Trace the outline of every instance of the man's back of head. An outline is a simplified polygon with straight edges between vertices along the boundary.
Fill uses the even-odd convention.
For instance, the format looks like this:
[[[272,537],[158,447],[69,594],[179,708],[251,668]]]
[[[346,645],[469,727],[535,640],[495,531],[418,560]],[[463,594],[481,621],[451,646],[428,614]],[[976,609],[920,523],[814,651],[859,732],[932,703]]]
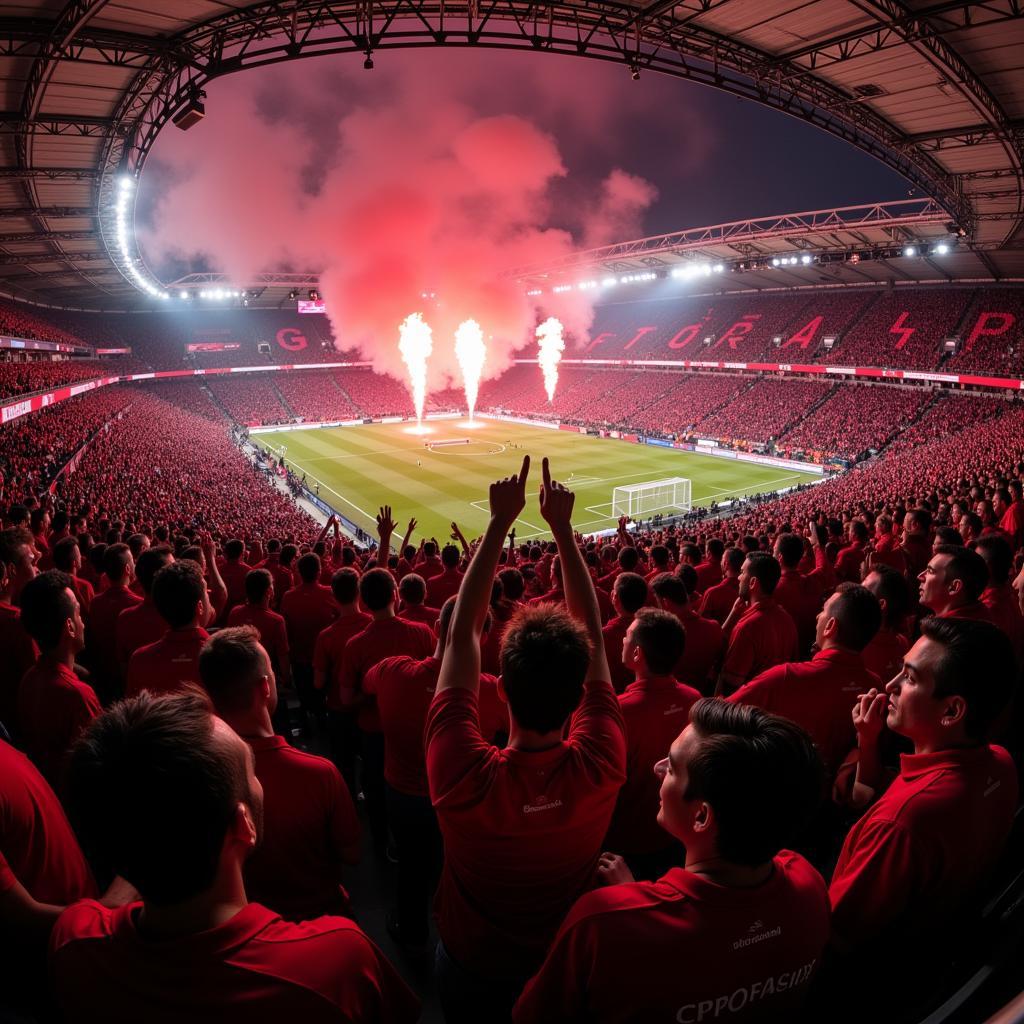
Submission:
[[[336,602],[341,606],[355,605],[359,591],[359,575],[355,570],[349,567],[342,567],[332,575],[331,584],[332,593]]]
[[[182,629],[196,622],[202,623],[205,617],[203,607],[206,597],[206,584],[198,565],[190,560],[183,560],[167,565],[156,574],[152,589],[153,600],[158,612],[172,629]]]
[[[384,568],[374,568],[363,574],[359,582],[360,599],[364,607],[371,613],[384,611],[394,603],[396,591],[394,577]]]
[[[310,552],[303,555],[298,559],[296,567],[302,582],[308,585],[316,582],[319,578],[321,570],[321,561],[319,556],[314,553]]]
[[[648,585],[645,579],[638,574],[631,572],[622,572],[616,578],[614,584],[614,594],[621,610],[626,614],[634,614],[640,610],[646,602],[648,597]]]
[[[408,573],[401,580],[399,586],[399,594],[403,602],[408,606],[418,606],[423,604],[426,594],[426,585],[423,577],[416,573]]]
[[[136,562],[136,577],[145,594],[151,594],[155,578],[158,572],[173,561],[173,554],[168,546],[161,545],[147,549],[140,554]]]
[[[133,560],[130,548],[127,544],[117,544],[105,546],[103,556],[103,571],[112,584],[124,584],[128,581]]]
[[[455,569],[458,565],[460,557],[460,550],[454,545],[449,544],[444,547],[441,552],[441,559],[442,563],[446,569],[451,570]]]

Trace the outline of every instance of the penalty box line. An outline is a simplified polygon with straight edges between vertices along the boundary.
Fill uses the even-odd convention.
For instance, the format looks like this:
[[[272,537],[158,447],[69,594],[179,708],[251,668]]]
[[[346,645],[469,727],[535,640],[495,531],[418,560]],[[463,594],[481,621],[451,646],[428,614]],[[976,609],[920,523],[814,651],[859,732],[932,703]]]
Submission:
[[[490,515],[489,502],[481,500],[471,501],[468,503],[477,510]],[[521,518],[518,518],[514,521],[522,524],[535,532],[535,535],[545,532],[543,529]]]

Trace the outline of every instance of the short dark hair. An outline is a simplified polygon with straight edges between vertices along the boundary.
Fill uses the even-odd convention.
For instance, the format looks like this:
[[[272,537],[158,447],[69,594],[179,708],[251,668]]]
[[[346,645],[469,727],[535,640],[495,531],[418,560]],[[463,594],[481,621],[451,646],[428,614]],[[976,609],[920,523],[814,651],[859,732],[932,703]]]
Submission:
[[[509,600],[514,601],[521,599],[525,591],[525,582],[522,572],[516,568],[507,568],[498,573],[498,578],[501,583],[504,596]]]
[[[422,576],[416,573],[407,573],[399,583],[399,593],[403,601],[411,605],[418,605],[423,604],[426,594],[426,584]]]
[[[623,571],[631,571],[635,569],[639,562],[639,554],[635,547],[628,546],[620,550],[617,557],[618,563],[620,567]]]
[[[94,720],[73,749],[68,774],[69,806],[86,848],[113,871],[138,889],[144,900],[160,907],[185,901],[208,888],[214,882],[225,836],[235,817],[239,801],[251,800],[243,758],[233,756],[214,736],[214,718],[208,696],[192,686],[184,692],[158,696],[145,692],[133,699],[117,703]]]
[[[720,538],[711,538],[707,543],[706,547],[707,553],[707,557],[710,559],[720,560],[725,550],[725,544]]]
[[[670,675],[685,651],[685,632],[682,624],[674,614],[660,609],[644,608],[636,613],[633,629],[633,640],[640,649],[650,670],[658,675]]]
[[[946,568],[946,575],[962,581],[964,592],[970,602],[976,602],[988,584],[988,568],[983,558],[975,551],[963,546],[940,544],[934,549],[934,553],[947,556],[951,559]]]
[[[255,684],[261,677],[262,661],[260,647],[260,633],[252,624],[218,630],[204,643],[199,656],[199,669],[201,682],[211,698],[218,715],[227,716],[244,711],[251,706]]]
[[[783,566],[787,568],[794,568],[798,566],[804,555],[804,543],[802,538],[792,533],[783,533],[778,537],[776,542],[779,558]]]
[[[144,550],[138,557],[135,571],[136,577],[145,594],[151,594],[155,578],[158,572],[171,563],[173,556],[170,546],[160,545]]]
[[[394,599],[396,590],[394,578],[388,570],[381,568],[372,568],[361,576],[359,583],[359,592],[362,603],[366,609],[372,612],[385,610]]]
[[[624,610],[629,613],[634,613],[643,607],[648,598],[648,586],[646,580],[641,576],[632,572],[621,572],[614,581],[614,592]]]
[[[74,551],[78,549],[78,542],[75,536],[64,537],[54,545],[51,552],[51,556],[54,568],[62,572],[69,573],[73,570]]]
[[[718,826],[717,854],[729,862],[753,866],[765,863],[799,835],[821,801],[823,770],[821,760],[809,735],[794,722],[753,707],[713,698],[698,700],[691,709],[690,721],[701,742],[686,766],[687,777],[686,799],[706,801],[712,807]]]
[[[197,605],[202,601],[206,591],[206,584],[198,564],[190,560],[181,560],[165,566],[157,573],[152,586],[153,601],[160,615],[174,629],[185,627],[194,620]]]
[[[832,612],[838,627],[837,640],[843,646],[851,650],[859,652],[864,650],[877,633],[881,625],[882,617],[881,607],[877,598],[872,592],[862,585],[844,581],[837,587],[834,594],[838,599],[833,603]]]
[[[289,567],[298,554],[298,547],[293,543],[287,543],[282,546],[279,558],[279,563],[284,567]]]
[[[123,543],[104,546],[102,558],[103,572],[112,582],[119,582],[125,578],[131,557],[131,551],[128,545]]]
[[[25,585],[20,594],[21,625],[36,642],[42,651],[54,650],[59,643],[65,624],[74,614],[74,601],[71,578],[59,570],[51,570],[37,575]]]
[[[781,568],[778,561],[770,553],[757,551],[748,553],[745,560],[750,564],[749,575],[758,580],[762,591],[769,596],[773,594],[781,577]]]
[[[560,728],[580,703],[591,654],[590,644],[585,629],[557,604],[542,603],[519,608],[507,624],[501,647],[502,681],[512,715],[521,727],[546,734]]]
[[[348,567],[342,567],[333,574],[331,580],[331,588],[335,601],[340,604],[351,604],[356,601],[359,591],[359,576],[355,569]]]
[[[681,563],[677,566],[676,575],[683,584],[686,590],[688,595],[696,593],[698,586],[698,578],[696,569],[693,565],[686,563]]]
[[[437,545],[431,541],[425,541],[423,548],[423,552],[426,557],[434,557],[437,553]]]
[[[442,643],[446,643],[451,621],[459,595],[451,595],[443,604],[439,612],[437,630],[438,636]],[[493,625],[493,619],[489,609],[485,615],[483,626],[483,635],[489,633]]]
[[[667,600],[678,605],[684,605],[688,603],[689,595],[685,584],[679,574],[661,573],[651,582],[651,588],[656,596]]]
[[[921,620],[921,635],[946,648],[936,669],[934,695],[938,698],[954,695],[962,696],[967,702],[968,710],[965,720],[965,730],[972,739],[983,740],[1009,701],[1017,685],[1019,670],[1011,642],[1003,631],[991,623],[967,619],[930,617]]]
[[[963,546],[963,539],[961,534],[955,527],[949,526],[941,526],[936,529],[935,533],[936,539],[940,545],[946,545],[958,547]]]
[[[912,608],[913,599],[910,585],[905,575],[890,565],[879,562],[872,565],[868,576],[875,575],[879,577],[879,588],[878,598],[885,601],[884,620],[887,625],[892,627],[901,626]]]
[[[460,557],[460,550],[454,545],[449,544],[444,547],[441,552],[441,560],[443,565],[449,569],[454,568],[458,565]]]
[[[224,550],[225,558],[229,560],[236,560],[241,558],[245,550],[244,542],[241,539],[235,538],[227,541],[224,546]]]
[[[908,520],[913,522],[919,526],[924,533],[930,531],[932,523],[932,516],[930,510],[919,507],[909,510],[904,518],[904,528],[906,528]]]
[[[986,564],[990,581],[993,586],[1001,586],[1008,582],[1013,563],[1013,549],[1009,541],[1003,536],[999,534],[989,534],[978,539],[974,545],[974,549],[982,558]]]
[[[244,583],[246,598],[250,603],[255,604],[261,602],[273,586],[273,578],[268,569],[258,568],[249,571],[246,575]]]
[[[661,567],[669,565],[669,550],[664,544],[655,544],[650,549],[649,554],[651,562],[656,566]]]
[[[746,558],[746,552],[742,548],[736,547],[730,547],[723,553],[726,561],[726,567],[728,571],[739,572]]]
[[[301,580],[305,583],[312,583],[318,580],[321,572],[321,561],[319,556],[314,553],[310,552],[301,556],[298,560],[296,566],[298,572]]]

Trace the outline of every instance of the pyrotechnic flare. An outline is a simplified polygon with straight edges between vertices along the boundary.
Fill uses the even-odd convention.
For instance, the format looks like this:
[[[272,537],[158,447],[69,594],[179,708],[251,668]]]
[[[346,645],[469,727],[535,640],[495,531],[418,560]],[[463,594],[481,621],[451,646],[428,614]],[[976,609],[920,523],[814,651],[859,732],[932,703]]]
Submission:
[[[563,334],[563,326],[557,318],[551,317],[537,327],[536,334],[539,344],[538,361],[543,372],[545,387],[550,403],[554,396],[558,380],[558,367],[564,347]]]
[[[481,328],[475,320],[469,319],[460,324],[456,331],[455,340],[455,353],[462,373],[469,418],[473,419],[480,381],[486,356],[486,349]]]
[[[399,350],[409,372],[412,393],[417,419],[418,427],[422,425],[423,410],[426,392],[427,374],[427,361],[432,351],[432,330],[419,313],[413,313],[406,318],[400,326]]]

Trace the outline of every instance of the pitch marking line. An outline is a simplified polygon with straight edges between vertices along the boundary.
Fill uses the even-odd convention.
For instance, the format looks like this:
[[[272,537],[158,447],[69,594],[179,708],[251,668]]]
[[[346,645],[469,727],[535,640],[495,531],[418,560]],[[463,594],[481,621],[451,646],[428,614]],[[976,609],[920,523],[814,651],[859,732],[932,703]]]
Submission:
[[[477,510],[490,515],[489,503],[487,501],[477,500],[468,503]],[[546,532],[541,528],[518,517],[515,521],[523,524],[527,527],[536,533],[521,536],[534,536]]]

